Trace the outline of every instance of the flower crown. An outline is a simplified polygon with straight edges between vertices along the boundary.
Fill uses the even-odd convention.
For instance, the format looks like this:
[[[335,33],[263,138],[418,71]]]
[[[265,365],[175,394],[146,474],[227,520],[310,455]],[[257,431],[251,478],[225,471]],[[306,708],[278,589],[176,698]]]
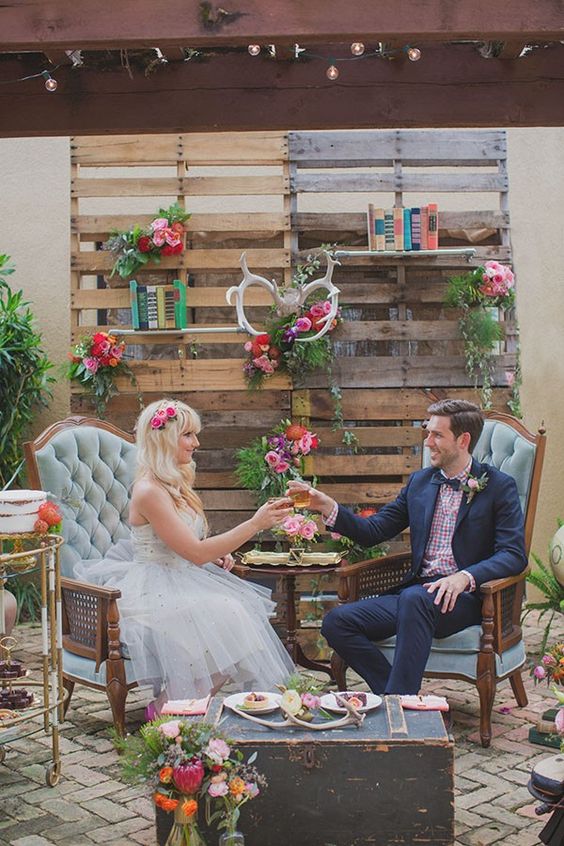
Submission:
[[[157,409],[150,421],[151,429],[163,429],[168,421],[177,419],[177,406],[175,402],[169,403],[164,401]]]

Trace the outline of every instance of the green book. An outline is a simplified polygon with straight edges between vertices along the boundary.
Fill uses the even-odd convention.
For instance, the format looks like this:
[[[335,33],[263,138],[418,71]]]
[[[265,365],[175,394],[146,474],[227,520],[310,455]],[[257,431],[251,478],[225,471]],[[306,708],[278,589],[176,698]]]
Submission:
[[[180,280],[174,280],[173,285],[175,289],[175,328],[180,329],[187,328],[187,310],[186,285]]]
[[[137,330],[140,328],[139,319],[139,312],[137,294],[138,285],[136,280],[131,280],[129,284],[130,288],[130,295],[131,313],[132,327]]]

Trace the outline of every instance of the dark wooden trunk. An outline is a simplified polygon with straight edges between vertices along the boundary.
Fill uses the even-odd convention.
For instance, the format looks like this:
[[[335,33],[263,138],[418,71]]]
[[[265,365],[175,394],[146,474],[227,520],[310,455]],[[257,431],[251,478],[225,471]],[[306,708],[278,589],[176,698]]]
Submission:
[[[396,697],[387,697],[381,707],[368,714],[362,727],[315,732],[292,728],[277,731],[257,726],[226,710],[222,712],[220,700],[216,700],[210,716],[220,722],[222,731],[240,747],[246,756],[258,751],[256,766],[268,778],[268,787],[260,797],[246,805],[242,812],[239,828],[244,832],[247,846],[286,846],[290,843],[311,846],[381,846],[422,843],[438,846],[454,843],[453,770],[453,743],[446,732],[439,712],[403,712]],[[157,816],[157,838],[160,846],[164,846],[172,821],[172,815],[159,812]],[[214,830],[205,833],[208,846],[216,846],[218,835]]]

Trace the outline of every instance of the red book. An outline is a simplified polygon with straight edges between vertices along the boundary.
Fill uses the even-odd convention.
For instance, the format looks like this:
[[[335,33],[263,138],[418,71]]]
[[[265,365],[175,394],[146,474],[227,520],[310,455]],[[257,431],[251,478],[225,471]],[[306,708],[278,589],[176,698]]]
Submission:
[[[428,206],[428,250],[438,250],[438,206],[434,203],[430,203]]]

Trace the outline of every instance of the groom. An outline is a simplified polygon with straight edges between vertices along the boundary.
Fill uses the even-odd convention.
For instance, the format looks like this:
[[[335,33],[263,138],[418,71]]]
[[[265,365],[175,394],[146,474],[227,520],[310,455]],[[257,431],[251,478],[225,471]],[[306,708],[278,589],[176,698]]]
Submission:
[[[333,648],[368,684],[374,693],[418,694],[433,637],[442,638],[481,622],[480,586],[483,582],[520,573],[527,565],[524,543],[523,517],[515,482],[511,477],[489,465],[479,463],[470,456],[484,426],[484,418],[479,407],[467,401],[446,399],[429,406],[425,444],[430,451],[431,467],[413,473],[396,499],[368,518],[358,516],[320,491],[311,488],[310,509],[321,513],[327,527],[367,547],[389,540],[409,527],[412,553],[411,570],[400,586],[382,595],[339,606],[328,613],[323,622],[322,633]],[[389,664],[374,642],[397,635],[393,665]],[[289,482],[289,494],[306,486],[301,482]]]

